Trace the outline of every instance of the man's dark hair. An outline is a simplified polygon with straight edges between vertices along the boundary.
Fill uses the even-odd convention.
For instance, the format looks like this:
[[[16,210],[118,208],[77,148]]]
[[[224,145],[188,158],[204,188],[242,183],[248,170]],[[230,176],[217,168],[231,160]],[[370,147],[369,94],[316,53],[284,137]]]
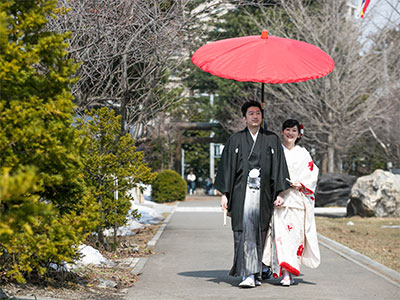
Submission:
[[[298,130],[299,134],[299,137],[296,139],[295,144],[296,144],[300,141],[301,137],[301,129],[299,121],[298,121],[294,119],[287,119],[282,125],[282,131],[283,131],[287,128],[291,128],[296,126]]]
[[[261,104],[259,102],[255,101],[247,101],[242,105],[241,109],[243,117],[246,117],[246,115],[248,108],[253,107],[258,107],[263,115],[263,110],[262,112]]]

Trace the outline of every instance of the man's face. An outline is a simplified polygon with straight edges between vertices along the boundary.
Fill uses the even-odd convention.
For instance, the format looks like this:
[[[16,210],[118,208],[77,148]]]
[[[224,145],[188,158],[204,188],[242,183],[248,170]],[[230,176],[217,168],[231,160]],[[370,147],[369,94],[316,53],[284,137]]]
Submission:
[[[256,106],[251,106],[253,107],[249,107],[246,113],[246,117],[244,117],[246,124],[249,128],[253,128],[261,126],[262,118],[261,110]]]

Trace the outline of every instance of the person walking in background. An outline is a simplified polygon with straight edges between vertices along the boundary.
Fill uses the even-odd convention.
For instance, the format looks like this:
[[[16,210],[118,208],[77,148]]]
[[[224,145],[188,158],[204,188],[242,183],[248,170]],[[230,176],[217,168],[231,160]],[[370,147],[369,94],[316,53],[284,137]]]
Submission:
[[[314,194],[317,183],[319,169],[314,163],[308,151],[304,148],[297,145],[303,133],[303,128],[297,120],[289,119],[284,122],[282,126],[282,131],[283,147],[287,164],[289,171],[291,188],[283,192],[280,197],[274,203],[275,207],[272,219],[272,224],[271,237],[266,244],[264,252],[263,262],[267,265],[272,266],[273,277],[277,278],[283,276],[281,283],[284,286],[289,286],[294,283],[292,276],[298,276],[300,273],[300,265],[302,264],[315,269],[320,263],[320,253],[318,243],[314,213],[314,206],[315,202]]]
[[[213,183],[211,178],[209,176],[207,179],[206,177],[205,184],[205,194],[208,195],[213,195]]]
[[[191,195],[194,194],[195,189],[196,185],[195,184],[196,176],[193,171],[193,169],[192,168],[189,172],[189,174],[187,176],[187,193]]]
[[[250,101],[243,104],[241,111],[247,127],[243,130],[232,135],[228,140],[224,148],[218,168],[214,187],[221,193],[221,208],[230,212],[234,241],[234,254],[233,265],[228,275],[237,276],[242,277],[239,287],[248,288],[260,285],[260,277],[262,273],[262,260],[265,238],[268,230],[274,202],[280,192],[289,188],[290,186],[286,179],[289,175],[279,137],[274,133],[261,128],[262,114],[260,102]]]

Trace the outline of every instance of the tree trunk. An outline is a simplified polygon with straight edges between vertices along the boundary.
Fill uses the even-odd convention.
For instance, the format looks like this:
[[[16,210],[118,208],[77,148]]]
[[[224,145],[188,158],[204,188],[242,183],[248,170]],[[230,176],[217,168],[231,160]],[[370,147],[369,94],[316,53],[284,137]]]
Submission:
[[[335,148],[334,150],[333,136],[331,133],[328,138],[328,171],[329,173],[333,173],[335,169],[334,164]]]
[[[97,231],[98,235],[98,239],[99,245],[101,248],[105,248],[106,247],[105,242],[104,236],[103,229],[102,227],[99,227]]]
[[[321,174],[323,174],[327,173],[327,161],[328,163],[327,155],[324,155],[322,159],[321,168]]]
[[[167,145],[168,152],[168,168],[171,169],[173,168],[174,162],[174,145],[171,140],[171,138],[168,133],[167,138],[168,136],[168,142],[167,140],[168,146]]]
[[[117,233],[118,227],[115,223],[113,227],[114,231],[113,236],[113,244],[112,251],[115,252],[117,248]]]
[[[183,137],[181,132],[177,140],[177,143],[175,153],[175,157],[174,170],[180,174],[181,172],[181,157],[182,159],[181,153]]]

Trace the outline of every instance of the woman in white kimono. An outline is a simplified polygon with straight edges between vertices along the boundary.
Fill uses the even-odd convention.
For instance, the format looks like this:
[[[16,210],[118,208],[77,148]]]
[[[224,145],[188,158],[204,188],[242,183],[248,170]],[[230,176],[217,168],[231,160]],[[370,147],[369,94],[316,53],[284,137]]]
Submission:
[[[294,283],[291,275],[298,276],[300,273],[300,265],[305,265],[311,268],[316,268],[320,262],[320,255],[317,237],[314,215],[314,192],[316,187],[318,176],[318,169],[314,163],[308,151],[304,148],[296,145],[300,139],[304,130],[297,120],[289,119],[283,123],[282,128],[283,147],[290,176],[291,188],[281,193],[282,198],[274,202],[275,207],[271,223],[272,223],[271,237],[266,244],[263,257],[263,263],[268,266],[272,266],[272,271],[274,278],[283,277],[281,283],[284,287]]]

